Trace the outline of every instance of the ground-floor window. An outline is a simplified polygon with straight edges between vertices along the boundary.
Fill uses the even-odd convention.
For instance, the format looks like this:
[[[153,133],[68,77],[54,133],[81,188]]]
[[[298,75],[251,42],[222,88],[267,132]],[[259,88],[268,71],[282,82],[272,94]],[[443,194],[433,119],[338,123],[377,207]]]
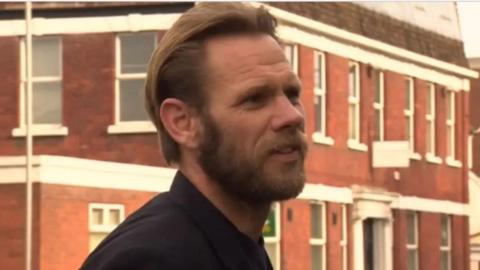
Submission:
[[[273,267],[276,270],[280,269],[280,203],[275,203],[272,207],[263,229],[263,235],[265,243],[265,248],[267,252]]]
[[[107,235],[111,232],[123,221],[124,217],[124,206],[120,204],[112,204],[94,203],[90,203],[89,206],[89,252],[93,251]]]

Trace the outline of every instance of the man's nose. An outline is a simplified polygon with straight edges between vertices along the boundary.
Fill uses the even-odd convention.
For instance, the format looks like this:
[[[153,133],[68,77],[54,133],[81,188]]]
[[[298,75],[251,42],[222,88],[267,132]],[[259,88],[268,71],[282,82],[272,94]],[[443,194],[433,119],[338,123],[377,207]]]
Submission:
[[[272,127],[275,131],[279,131],[285,128],[289,128],[296,127],[294,128],[303,127],[304,123],[304,111],[303,106],[300,102],[298,103],[293,103],[285,96],[279,96],[277,100],[275,108],[275,114],[272,121]]]

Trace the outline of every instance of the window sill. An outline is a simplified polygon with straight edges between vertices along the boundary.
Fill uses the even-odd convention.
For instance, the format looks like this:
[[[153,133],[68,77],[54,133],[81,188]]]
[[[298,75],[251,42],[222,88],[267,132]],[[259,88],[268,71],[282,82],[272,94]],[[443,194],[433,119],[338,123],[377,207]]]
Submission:
[[[31,129],[31,132],[32,136],[64,136],[68,135],[68,128],[64,126],[54,125],[33,125]],[[14,128],[11,133],[13,137],[26,137],[26,127],[22,126],[24,127]]]
[[[368,146],[364,144],[354,140],[349,139],[347,142],[347,147],[353,150],[365,152],[369,151],[368,150]]]
[[[108,126],[107,131],[108,134],[125,134],[146,133],[156,133],[156,129],[154,125],[150,122],[144,121],[146,122],[142,122],[138,121],[140,122],[123,122]]]
[[[435,164],[442,164],[442,159],[439,157],[433,155],[429,153],[428,152],[425,156],[427,162]]]
[[[458,160],[455,160],[455,159],[451,157],[448,157],[445,159],[445,163],[450,166],[453,167],[460,168],[462,167],[462,163]]]
[[[314,143],[328,145],[334,145],[334,140],[330,137],[326,136],[323,134],[316,132],[314,132],[312,136],[312,139]]]
[[[410,154],[410,159],[417,160],[421,160],[422,158],[420,154],[415,152],[414,152]]]

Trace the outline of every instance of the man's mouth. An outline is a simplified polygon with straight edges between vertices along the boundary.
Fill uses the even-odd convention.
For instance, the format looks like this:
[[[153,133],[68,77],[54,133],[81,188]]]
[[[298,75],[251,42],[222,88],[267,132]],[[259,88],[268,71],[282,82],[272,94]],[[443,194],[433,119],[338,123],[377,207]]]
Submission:
[[[290,145],[281,145],[274,148],[271,152],[271,157],[278,160],[286,162],[293,161],[295,161],[301,158],[301,147],[298,145],[292,144],[288,144]]]

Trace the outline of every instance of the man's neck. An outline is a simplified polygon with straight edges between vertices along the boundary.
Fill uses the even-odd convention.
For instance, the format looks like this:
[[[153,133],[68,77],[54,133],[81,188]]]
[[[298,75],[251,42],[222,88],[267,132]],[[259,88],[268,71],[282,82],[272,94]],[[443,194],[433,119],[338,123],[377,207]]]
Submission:
[[[241,232],[256,242],[258,241],[262,233],[263,226],[268,216],[271,205],[270,203],[260,204],[250,204],[239,200],[229,195],[218,185],[217,181],[212,181],[205,173],[199,164],[193,161],[189,161],[187,162],[180,162],[179,169],[204,196]]]

